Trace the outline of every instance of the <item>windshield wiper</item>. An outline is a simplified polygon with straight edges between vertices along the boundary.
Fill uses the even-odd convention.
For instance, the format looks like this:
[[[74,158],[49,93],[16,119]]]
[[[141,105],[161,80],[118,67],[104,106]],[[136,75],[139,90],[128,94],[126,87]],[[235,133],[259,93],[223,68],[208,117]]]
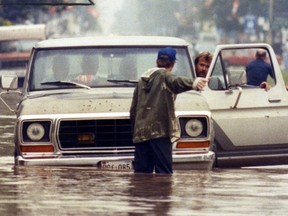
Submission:
[[[75,82],[69,81],[52,81],[48,82],[43,82],[39,84],[44,85],[48,85],[63,86],[77,86],[88,89],[92,89],[89,86]]]
[[[137,84],[138,82],[138,80],[129,80],[115,79],[109,79],[106,81],[114,83],[130,83]]]

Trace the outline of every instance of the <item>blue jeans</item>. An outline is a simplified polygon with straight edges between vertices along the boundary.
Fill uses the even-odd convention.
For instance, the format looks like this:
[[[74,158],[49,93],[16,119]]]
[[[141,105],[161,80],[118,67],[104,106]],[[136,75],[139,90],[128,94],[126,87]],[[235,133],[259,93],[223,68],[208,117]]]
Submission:
[[[172,144],[170,138],[160,138],[158,139],[154,139],[139,143],[135,143],[134,164],[134,172],[137,173],[153,173],[153,172],[155,168],[155,173],[162,173],[171,174],[173,173],[172,164]]]

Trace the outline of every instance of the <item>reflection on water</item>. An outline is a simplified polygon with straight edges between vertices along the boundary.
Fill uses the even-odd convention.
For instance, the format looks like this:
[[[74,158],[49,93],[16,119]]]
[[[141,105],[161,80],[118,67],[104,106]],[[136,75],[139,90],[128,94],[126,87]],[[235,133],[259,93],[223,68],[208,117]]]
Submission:
[[[237,169],[215,170],[210,172],[202,171],[187,172],[177,171],[171,176],[135,174],[127,172],[115,172],[99,171],[94,168],[40,167],[19,167],[13,168],[13,162],[12,157],[1,157],[0,176],[1,199],[0,204],[0,215],[142,215],[251,215],[285,215],[288,209],[287,203],[288,199],[288,184],[287,167],[264,169]]]
[[[13,155],[14,147],[13,142],[14,124],[15,120],[15,116],[0,116],[0,156],[9,156]]]
[[[6,126],[1,127],[0,143],[1,148],[0,165],[0,215],[23,215],[27,216],[34,215],[135,215],[234,215],[286,215],[288,208],[288,174],[288,166],[235,169],[217,169],[209,172],[205,171],[176,171],[172,176],[160,175],[135,175],[129,172],[100,171],[93,168],[81,167],[14,167],[12,155],[4,155],[1,149],[13,149],[13,127],[8,126],[14,123],[12,119],[6,121]]]

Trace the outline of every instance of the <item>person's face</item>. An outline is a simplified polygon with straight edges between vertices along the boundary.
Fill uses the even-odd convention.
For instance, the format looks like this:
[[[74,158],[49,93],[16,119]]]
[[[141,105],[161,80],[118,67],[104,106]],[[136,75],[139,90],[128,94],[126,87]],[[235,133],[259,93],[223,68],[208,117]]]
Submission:
[[[200,58],[198,63],[199,64],[195,65],[196,73],[197,77],[206,77],[206,76],[208,72],[208,70],[210,66],[211,62],[206,61],[204,58]]]

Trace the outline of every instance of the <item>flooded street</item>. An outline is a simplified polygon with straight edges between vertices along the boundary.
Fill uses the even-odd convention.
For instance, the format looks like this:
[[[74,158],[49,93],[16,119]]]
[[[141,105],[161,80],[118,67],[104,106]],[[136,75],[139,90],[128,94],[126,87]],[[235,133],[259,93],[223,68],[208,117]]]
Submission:
[[[14,167],[13,156],[13,125],[14,119],[1,116],[0,121],[0,144],[0,215],[23,215],[27,216],[34,215],[198,215],[272,215],[286,215],[288,208],[288,166],[235,169],[216,169],[212,171],[176,171],[172,176],[138,175],[128,172],[116,172],[99,171],[94,168],[41,167]]]

